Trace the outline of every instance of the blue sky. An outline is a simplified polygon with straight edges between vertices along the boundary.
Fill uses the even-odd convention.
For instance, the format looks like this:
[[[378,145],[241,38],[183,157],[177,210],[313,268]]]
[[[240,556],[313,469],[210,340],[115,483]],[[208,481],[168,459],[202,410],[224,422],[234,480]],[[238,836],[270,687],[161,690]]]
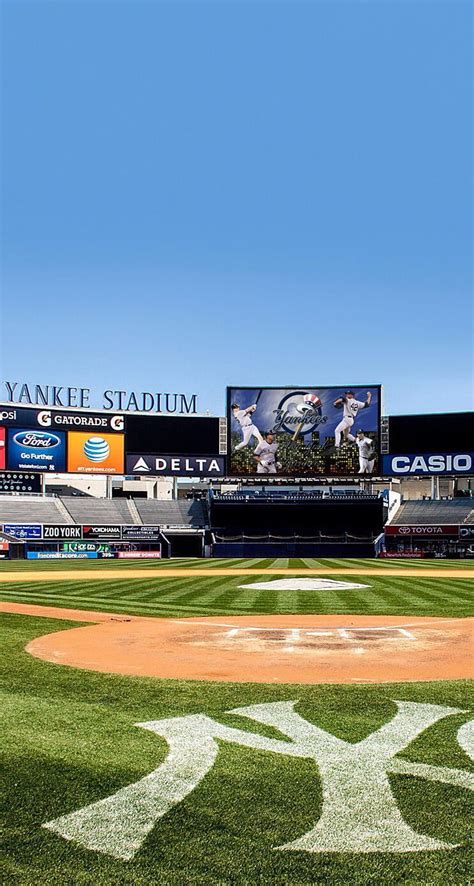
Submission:
[[[471,99],[470,52],[472,6],[467,2],[398,1],[258,2],[152,2],[5,0],[3,7],[3,172],[2,379],[116,389],[198,392],[200,409],[223,415],[226,386],[384,384],[387,413],[466,409],[472,405]]]

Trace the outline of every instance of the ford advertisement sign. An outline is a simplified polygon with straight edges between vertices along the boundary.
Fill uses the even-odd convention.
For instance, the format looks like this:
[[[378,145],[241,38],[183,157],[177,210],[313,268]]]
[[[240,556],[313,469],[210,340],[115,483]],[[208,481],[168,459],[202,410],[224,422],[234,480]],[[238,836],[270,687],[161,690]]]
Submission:
[[[468,475],[474,473],[474,452],[464,452],[466,453],[418,454],[392,454],[383,456],[383,476],[418,476],[441,475]]]
[[[8,429],[8,444],[7,453],[9,470],[21,470],[45,472],[64,472],[66,467],[66,453],[65,434],[61,432],[41,431],[29,429]]]

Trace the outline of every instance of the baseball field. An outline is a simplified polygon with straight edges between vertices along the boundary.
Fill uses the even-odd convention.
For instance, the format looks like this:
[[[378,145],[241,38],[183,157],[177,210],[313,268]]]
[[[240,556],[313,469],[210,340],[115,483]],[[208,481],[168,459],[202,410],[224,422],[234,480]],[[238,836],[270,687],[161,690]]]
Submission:
[[[474,567],[468,561],[280,560],[178,560],[158,562],[1,562],[3,777],[4,818],[3,882],[25,884],[311,884],[419,883],[465,884],[473,881],[472,826],[474,779],[473,677],[474,641],[472,630]]]

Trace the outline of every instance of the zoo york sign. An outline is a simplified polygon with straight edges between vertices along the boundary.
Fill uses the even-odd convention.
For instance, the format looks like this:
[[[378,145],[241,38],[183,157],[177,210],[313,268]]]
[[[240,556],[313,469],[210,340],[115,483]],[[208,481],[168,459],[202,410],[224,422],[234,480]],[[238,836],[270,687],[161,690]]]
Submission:
[[[391,788],[388,774],[406,775],[474,790],[474,775],[467,770],[416,763],[396,756],[420,734],[443,718],[465,712],[455,708],[397,700],[397,712],[393,719],[358,743],[348,743],[307,721],[295,711],[295,702],[286,701],[237,708],[229,712],[275,728],[291,741],[284,741],[225,726],[204,715],[193,715],[135,724],[165,739],[169,747],[167,758],[153,772],[109,797],[42,825],[47,829],[84,847],[124,860],[132,859],[156,823],[197,787],[214,765],[220,748],[217,740],[263,751],[313,760],[322,783],[323,802],[320,816],[311,829],[297,839],[274,848],[281,850],[299,850],[313,853],[334,852],[410,852],[455,848],[452,844],[416,832],[404,821]],[[474,760],[474,720],[462,725],[457,733],[458,744]]]

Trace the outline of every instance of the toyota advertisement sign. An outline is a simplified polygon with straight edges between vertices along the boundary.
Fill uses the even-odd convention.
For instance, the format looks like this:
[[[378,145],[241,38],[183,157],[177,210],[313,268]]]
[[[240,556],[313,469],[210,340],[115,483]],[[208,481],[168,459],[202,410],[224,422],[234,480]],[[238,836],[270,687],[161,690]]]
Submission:
[[[391,536],[424,537],[459,536],[459,525],[449,524],[434,524],[432,525],[389,525],[385,526],[385,535]]]

